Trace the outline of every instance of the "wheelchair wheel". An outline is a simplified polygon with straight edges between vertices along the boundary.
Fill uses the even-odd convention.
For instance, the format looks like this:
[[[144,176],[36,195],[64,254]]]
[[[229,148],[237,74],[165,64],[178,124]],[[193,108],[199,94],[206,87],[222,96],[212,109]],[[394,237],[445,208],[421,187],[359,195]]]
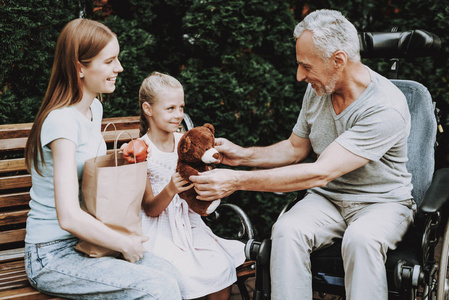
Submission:
[[[449,222],[447,222],[443,237],[443,241],[440,258],[439,265],[437,285],[437,300],[445,300],[449,299],[449,277],[448,266],[449,244]]]

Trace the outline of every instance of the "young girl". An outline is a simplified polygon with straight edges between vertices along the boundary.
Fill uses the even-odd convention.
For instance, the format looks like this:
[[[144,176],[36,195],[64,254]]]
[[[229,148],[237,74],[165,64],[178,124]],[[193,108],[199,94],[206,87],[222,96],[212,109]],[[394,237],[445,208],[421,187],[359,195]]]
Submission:
[[[58,39],[52,73],[47,91],[30,133],[25,152],[27,166],[32,176],[30,210],[27,221],[25,243],[25,262],[28,279],[33,287],[47,294],[76,299],[181,299],[176,269],[165,260],[145,252],[143,245],[147,238],[126,236],[113,231],[80,208],[80,184],[85,160],[94,157],[100,148],[99,155],[105,154],[106,146],[101,133],[102,105],[96,97],[98,93],[112,93],[115,89],[116,78],[123,69],[118,59],[119,45],[115,34],[100,22],[84,19],[76,19],[66,24]],[[89,258],[73,249],[79,238],[122,253],[124,260],[111,257]]]
[[[139,98],[141,109],[141,136],[151,148],[151,154],[148,160],[148,174],[154,194],[159,197],[144,200],[142,222],[144,235],[149,236],[149,240],[143,245],[151,252],[168,260],[180,271],[184,288],[182,292],[183,299],[192,299],[207,295],[207,299],[229,299],[231,286],[236,280],[236,273],[235,268],[244,262],[244,244],[238,241],[225,240],[214,235],[210,228],[202,221],[201,216],[190,210],[186,202],[176,194],[193,187],[181,178],[179,174],[175,172],[178,158],[177,151],[177,145],[182,134],[176,132],[184,116],[184,95],[182,86],[179,81],[168,75],[154,72],[143,81],[139,93]]]

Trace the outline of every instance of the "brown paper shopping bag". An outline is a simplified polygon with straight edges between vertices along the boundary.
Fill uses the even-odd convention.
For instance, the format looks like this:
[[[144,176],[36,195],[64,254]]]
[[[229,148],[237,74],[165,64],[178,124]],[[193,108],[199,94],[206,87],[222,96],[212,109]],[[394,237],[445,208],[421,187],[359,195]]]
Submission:
[[[114,153],[96,157],[86,161],[84,167],[82,183],[83,209],[112,229],[124,234],[131,235],[142,235],[141,220],[139,213],[147,179],[147,162],[135,163],[129,163],[124,159],[122,154],[117,152],[117,141],[120,135],[115,138],[114,149]],[[120,256],[118,252],[81,240],[74,248],[92,257],[113,256]]]

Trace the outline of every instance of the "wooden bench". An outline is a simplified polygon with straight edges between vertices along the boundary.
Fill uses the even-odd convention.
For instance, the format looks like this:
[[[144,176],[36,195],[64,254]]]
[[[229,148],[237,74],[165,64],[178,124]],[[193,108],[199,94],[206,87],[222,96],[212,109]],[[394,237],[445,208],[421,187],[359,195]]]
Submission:
[[[31,175],[26,171],[24,156],[24,148],[32,123],[23,123],[21,124],[14,124],[0,125],[0,299],[63,299],[42,294],[31,287],[26,276],[24,265],[24,244],[26,219],[29,208],[28,204],[30,199],[29,191],[31,186]],[[107,123],[112,122],[116,125],[118,131],[124,130],[129,132],[133,138],[139,137],[139,117],[121,117],[103,119],[103,128]],[[244,283],[247,278],[254,276],[254,262],[250,261],[237,268],[238,284],[243,299],[249,299]],[[116,134],[108,129],[104,136],[110,150],[113,146],[113,141]],[[123,134],[119,139],[120,144],[129,140],[129,135]]]

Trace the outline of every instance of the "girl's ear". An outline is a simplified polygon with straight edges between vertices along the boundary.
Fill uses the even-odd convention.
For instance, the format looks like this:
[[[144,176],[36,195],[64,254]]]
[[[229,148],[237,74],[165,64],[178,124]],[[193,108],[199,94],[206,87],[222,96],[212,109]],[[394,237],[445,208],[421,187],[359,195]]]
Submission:
[[[146,116],[151,117],[152,115],[152,107],[148,102],[144,102],[142,105],[142,108]]]

